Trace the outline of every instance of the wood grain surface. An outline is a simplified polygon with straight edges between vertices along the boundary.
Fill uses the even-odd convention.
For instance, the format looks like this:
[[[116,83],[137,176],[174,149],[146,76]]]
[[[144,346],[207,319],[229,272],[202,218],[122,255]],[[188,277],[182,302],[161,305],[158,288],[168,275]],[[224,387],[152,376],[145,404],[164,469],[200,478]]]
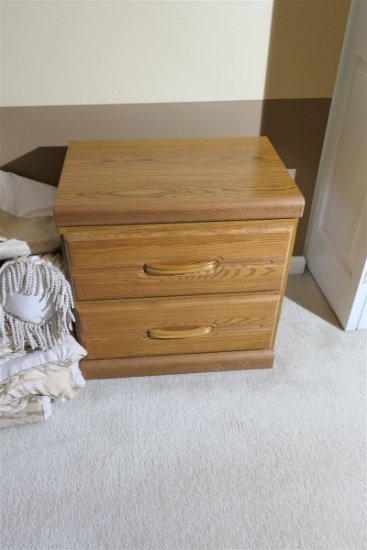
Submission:
[[[301,217],[304,206],[303,197],[267,138],[252,138],[198,139],[70,142],[61,176],[54,207],[55,217],[59,226],[94,225],[140,223],[166,223],[285,218]]]
[[[81,367],[84,377],[89,379],[166,375],[189,373],[196,373],[212,371],[237,370],[260,368],[272,368],[274,359],[274,350],[268,349],[264,350],[207,353],[178,355],[151,357],[136,357],[94,360],[81,360]]]
[[[269,349],[274,329],[279,300],[278,294],[238,295],[230,294],[212,296],[157,298],[86,302],[79,302],[76,307],[78,319],[79,335],[82,344],[87,348],[89,359],[167,355],[257,349]],[[206,326],[213,329],[191,338],[180,338],[161,340],[149,338],[149,331],[159,329],[181,332],[192,330],[195,335],[195,329]]]
[[[77,338],[89,353],[81,368],[87,378],[144,375],[231,369],[271,367],[274,356],[273,348],[298,220],[303,211],[304,199],[267,138],[251,138],[70,142],[54,207],[56,219],[62,236],[62,245],[76,302]]]
[[[220,293],[280,290],[285,265],[293,235],[295,220],[274,220],[270,221],[224,222],[130,226],[120,226],[64,229],[63,235],[72,272],[76,300],[90,300]],[[145,269],[151,265],[167,270],[188,266],[192,268],[190,273],[158,276]],[[200,263],[204,266],[201,270]]]

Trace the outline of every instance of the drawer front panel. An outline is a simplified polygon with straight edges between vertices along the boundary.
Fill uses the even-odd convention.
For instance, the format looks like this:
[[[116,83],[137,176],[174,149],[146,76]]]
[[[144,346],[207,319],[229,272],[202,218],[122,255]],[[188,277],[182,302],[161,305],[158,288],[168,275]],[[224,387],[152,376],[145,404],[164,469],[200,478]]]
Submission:
[[[181,224],[154,226],[133,226],[65,231],[64,235],[76,300],[91,300],[205,294],[217,293],[279,291],[282,285],[286,262],[291,246],[295,222],[291,220],[276,220],[270,221],[195,224]]]
[[[239,295],[137,299],[116,301],[82,302],[78,303],[76,308],[79,338],[88,351],[88,360],[108,358],[169,355],[240,350],[253,350],[270,348],[280,299],[276,294],[243,296]]]

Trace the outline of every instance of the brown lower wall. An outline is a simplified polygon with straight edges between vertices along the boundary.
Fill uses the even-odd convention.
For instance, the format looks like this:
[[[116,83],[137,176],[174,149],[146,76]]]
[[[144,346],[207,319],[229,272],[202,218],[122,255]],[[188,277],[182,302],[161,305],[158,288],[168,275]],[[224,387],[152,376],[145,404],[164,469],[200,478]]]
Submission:
[[[309,216],[331,100],[330,98],[312,98],[308,99],[282,99],[251,101],[166,104],[28,107],[9,107],[0,109],[1,125],[0,167],[4,170],[54,185],[58,183],[68,142],[73,140],[174,138],[227,137],[267,135],[288,169],[296,168],[296,181],[306,199],[305,214],[299,225],[294,254],[302,256]]]
[[[303,255],[307,229],[316,182],[330,106],[332,99],[280,100],[268,100],[264,102],[260,134],[268,137],[287,168],[296,168],[296,182],[306,200],[306,204],[303,218],[300,220],[294,250],[294,255]]]

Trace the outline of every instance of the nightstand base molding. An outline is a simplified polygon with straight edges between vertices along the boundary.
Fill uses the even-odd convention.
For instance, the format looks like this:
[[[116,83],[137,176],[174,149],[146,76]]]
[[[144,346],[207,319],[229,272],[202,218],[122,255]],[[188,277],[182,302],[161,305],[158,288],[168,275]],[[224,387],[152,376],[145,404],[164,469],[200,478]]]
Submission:
[[[195,354],[146,357],[125,358],[94,360],[82,360],[81,367],[85,379],[149,376],[169,374],[197,373],[202,372],[264,368],[272,368],[274,359],[274,350],[256,350],[254,351],[241,351]]]

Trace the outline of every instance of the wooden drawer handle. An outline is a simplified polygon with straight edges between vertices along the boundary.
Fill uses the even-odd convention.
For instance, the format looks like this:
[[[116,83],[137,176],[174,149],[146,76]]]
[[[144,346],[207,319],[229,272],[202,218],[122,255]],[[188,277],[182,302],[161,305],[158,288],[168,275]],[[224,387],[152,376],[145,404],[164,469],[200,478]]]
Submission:
[[[199,273],[203,271],[209,271],[216,268],[218,266],[218,262],[215,260],[210,261],[205,261],[197,263],[184,265],[176,265],[152,264],[146,264],[144,267],[144,271],[149,275],[157,276],[178,275],[182,275],[195,273]]]
[[[161,340],[174,339],[189,338],[193,337],[202,336],[211,332],[215,329],[211,326],[202,326],[191,329],[175,330],[160,329],[160,328],[149,329],[147,332],[149,338],[154,339]]]

